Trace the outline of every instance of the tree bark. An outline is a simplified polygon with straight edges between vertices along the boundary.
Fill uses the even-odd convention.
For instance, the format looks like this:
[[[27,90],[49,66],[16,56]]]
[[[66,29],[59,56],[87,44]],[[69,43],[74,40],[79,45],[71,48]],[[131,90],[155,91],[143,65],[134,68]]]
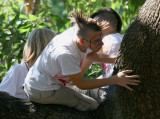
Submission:
[[[37,11],[40,4],[40,0],[24,0],[24,1],[26,8],[26,13],[27,15],[31,14],[35,15],[33,14],[36,14],[36,10]]]
[[[1,119],[14,119],[12,118],[19,119],[159,119],[160,117],[160,61],[159,63],[160,55],[160,0],[147,0],[141,8],[137,17],[132,23],[126,32],[123,39],[115,65],[114,74],[122,70],[129,69],[133,69],[133,74],[137,74],[141,77],[139,79],[141,82],[139,86],[131,86],[135,90],[132,92],[130,92],[126,89],[122,87],[115,85],[110,86],[106,101],[103,103],[94,111],[83,112],[75,110],[75,109],[60,105],[46,105],[33,103],[29,101],[25,100],[21,100],[4,94],[0,94],[0,115]]]
[[[16,98],[13,97],[2,93],[0,93],[0,118],[3,119],[105,119],[103,115],[100,114],[102,114],[101,109],[103,112],[103,108],[100,106],[97,110],[93,111],[87,111],[85,112],[79,111],[73,108],[68,107],[61,105],[57,105],[49,104],[51,105],[43,104],[39,104],[31,102],[28,100],[24,100]]]
[[[122,87],[116,86],[110,86],[106,104],[107,108],[106,109],[106,115],[107,119],[160,119],[160,61],[159,63],[160,55],[160,0],[147,0],[141,8],[137,17],[132,23],[126,32],[123,39],[115,65],[114,74],[120,71],[127,69],[131,69],[134,70],[132,74],[136,74],[140,76],[139,80],[141,81],[139,86],[131,86],[135,91],[131,92]]]
[[[33,3],[33,8],[31,14],[36,14],[36,10],[37,11],[40,4],[40,0],[34,0]]]

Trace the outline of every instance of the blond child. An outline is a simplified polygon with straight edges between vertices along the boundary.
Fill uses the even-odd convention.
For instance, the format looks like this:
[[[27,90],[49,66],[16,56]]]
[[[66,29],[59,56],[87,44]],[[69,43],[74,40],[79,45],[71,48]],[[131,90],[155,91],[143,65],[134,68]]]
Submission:
[[[55,33],[48,29],[42,29],[38,28],[34,30],[33,30],[30,34],[24,47],[23,54],[23,58],[21,63],[19,64],[17,64],[10,69],[5,76],[0,84],[0,91],[12,96],[16,97],[17,98],[23,99],[27,99],[27,97],[22,87],[23,87],[24,80],[29,70],[32,66],[43,50],[46,46],[52,39],[55,35]]]

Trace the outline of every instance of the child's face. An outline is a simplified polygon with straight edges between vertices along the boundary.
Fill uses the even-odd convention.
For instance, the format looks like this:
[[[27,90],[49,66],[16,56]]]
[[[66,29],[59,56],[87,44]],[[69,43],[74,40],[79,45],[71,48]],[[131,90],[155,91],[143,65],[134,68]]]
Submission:
[[[100,50],[103,44],[102,40],[102,36],[103,36],[101,31],[99,32],[90,32],[86,41],[87,41],[86,44],[87,42],[87,47],[91,49],[91,50],[96,52]]]

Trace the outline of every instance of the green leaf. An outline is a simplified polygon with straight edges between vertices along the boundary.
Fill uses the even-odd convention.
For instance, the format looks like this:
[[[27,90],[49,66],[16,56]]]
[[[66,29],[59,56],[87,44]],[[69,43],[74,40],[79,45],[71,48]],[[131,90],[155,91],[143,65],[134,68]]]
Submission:
[[[39,18],[35,16],[30,14],[29,17],[28,21],[35,21]]]
[[[26,19],[27,21],[28,17],[26,15],[22,14],[20,14],[19,18]]]
[[[52,15],[55,25],[56,25],[61,28],[62,27],[64,26],[65,22],[57,15]]]
[[[29,32],[27,31],[29,31],[29,27],[28,29],[19,29],[19,33]]]
[[[7,69],[8,71],[11,66],[12,57],[9,57],[7,60]]]
[[[14,18],[10,23],[9,25],[16,25],[14,24],[18,21],[20,13],[19,11]]]

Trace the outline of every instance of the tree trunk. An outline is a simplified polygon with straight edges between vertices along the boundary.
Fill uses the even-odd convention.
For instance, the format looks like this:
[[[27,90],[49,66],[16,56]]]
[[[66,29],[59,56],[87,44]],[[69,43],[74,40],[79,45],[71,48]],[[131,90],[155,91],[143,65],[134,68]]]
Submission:
[[[40,0],[24,0],[24,1],[26,8],[26,13],[27,15],[31,14],[35,15],[33,14],[36,14],[36,10],[37,11],[40,4]]]
[[[110,86],[106,104],[107,108],[106,109],[106,115],[107,119],[160,119],[160,61],[159,63],[160,57],[160,0],[147,0],[141,8],[137,17],[132,23],[128,29],[125,34],[120,48],[118,57],[115,64],[114,74],[122,70],[129,69],[133,70],[132,74],[136,74],[140,76],[139,80],[141,81],[139,86],[131,86],[135,91],[131,92],[126,89],[125,88],[113,85],[114,86]]]
[[[110,86],[106,101],[99,106],[95,111],[82,112],[75,110],[75,109],[60,105],[46,105],[33,103],[26,100],[21,100],[4,94],[0,94],[0,118],[3,119],[64,119],[159,119],[160,117],[160,72],[160,63],[158,63],[160,58],[160,0],[147,0],[140,10],[139,14],[127,30],[121,45],[120,51],[118,57],[116,61],[114,73],[115,74],[120,71],[126,69],[132,69],[133,73],[131,74],[136,74],[141,75],[139,79],[141,82],[139,86],[131,86],[135,90],[132,92],[130,92],[125,88],[114,85]]]

